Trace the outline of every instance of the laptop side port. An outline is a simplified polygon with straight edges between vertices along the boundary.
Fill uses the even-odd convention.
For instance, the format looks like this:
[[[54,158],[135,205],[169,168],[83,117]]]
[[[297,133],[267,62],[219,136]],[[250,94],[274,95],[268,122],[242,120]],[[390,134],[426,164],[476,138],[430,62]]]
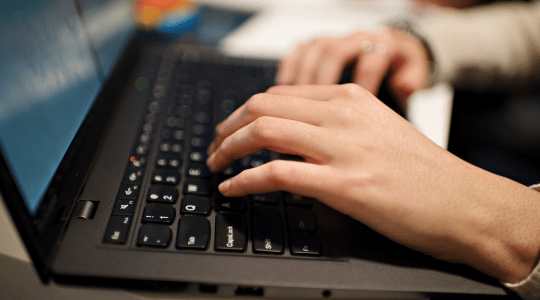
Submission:
[[[240,286],[236,289],[235,294],[235,295],[242,296],[257,296],[261,297],[264,296],[264,289],[265,288],[261,287]]]

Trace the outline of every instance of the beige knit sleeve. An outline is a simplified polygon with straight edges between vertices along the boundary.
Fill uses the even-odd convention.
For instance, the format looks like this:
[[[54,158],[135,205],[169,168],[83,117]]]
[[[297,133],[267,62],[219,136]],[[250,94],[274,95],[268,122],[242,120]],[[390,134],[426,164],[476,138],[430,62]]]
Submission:
[[[434,82],[451,82],[457,87],[472,89],[477,91],[490,90],[520,90],[533,87],[540,82],[540,1],[527,2],[514,1],[480,6],[476,8],[464,10],[444,9],[429,11],[415,21],[415,30],[424,38],[430,47],[433,54],[435,73]]]

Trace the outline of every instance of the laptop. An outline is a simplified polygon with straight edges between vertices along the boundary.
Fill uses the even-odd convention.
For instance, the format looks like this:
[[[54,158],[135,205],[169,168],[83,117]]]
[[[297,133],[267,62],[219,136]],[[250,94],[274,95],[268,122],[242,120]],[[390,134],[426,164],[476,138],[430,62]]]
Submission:
[[[0,12],[1,67],[0,96],[0,186],[1,194],[43,283],[118,287],[136,290],[170,290],[183,294],[205,294],[211,296],[342,298],[445,298],[470,296],[475,299],[514,297],[495,280],[466,267],[442,262],[396,244],[358,222],[327,207],[316,200],[282,192],[227,199],[219,195],[216,184],[246,168],[256,167],[273,159],[292,159],[265,150],[238,161],[222,174],[211,174],[205,166],[206,148],[211,140],[214,126],[255,93],[263,91],[273,84],[276,61],[230,58],[212,48],[188,43],[159,44],[134,29],[129,12],[131,1],[99,1],[48,0],[50,1],[2,2]]]

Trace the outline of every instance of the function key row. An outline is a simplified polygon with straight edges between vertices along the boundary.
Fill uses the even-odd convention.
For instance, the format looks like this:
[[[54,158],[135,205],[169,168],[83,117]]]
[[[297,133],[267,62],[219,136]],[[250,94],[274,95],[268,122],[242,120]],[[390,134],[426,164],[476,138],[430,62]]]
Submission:
[[[104,239],[104,243],[121,244],[126,243],[132,221],[132,217],[135,211],[135,208],[146,166],[148,152],[155,132],[157,115],[159,112],[159,103],[154,101],[148,104],[146,115],[144,117],[144,121],[137,137],[136,143],[133,149],[123,176],[121,185],[118,192],[105,234]]]

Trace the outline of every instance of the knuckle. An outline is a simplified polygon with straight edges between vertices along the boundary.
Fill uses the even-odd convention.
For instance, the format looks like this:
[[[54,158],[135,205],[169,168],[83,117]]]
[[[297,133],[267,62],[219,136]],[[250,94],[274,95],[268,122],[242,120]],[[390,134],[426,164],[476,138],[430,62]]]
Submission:
[[[287,180],[288,175],[291,171],[280,161],[273,161],[267,164],[267,178],[268,182],[270,182],[272,186],[279,189],[283,189],[288,181]]]
[[[264,108],[266,105],[268,96],[262,93],[261,93],[253,95],[246,103],[245,106],[246,110],[246,114],[250,115],[251,116],[256,116],[261,115],[264,110]]]
[[[243,171],[235,177],[233,183],[235,187],[239,190],[246,190],[249,185],[249,179],[247,175],[246,176],[246,171]]]
[[[336,58],[340,58],[344,56],[345,56],[345,54],[343,46],[341,44],[337,44],[333,46],[328,48],[327,51],[328,55],[331,57]]]
[[[321,49],[325,49],[329,47],[333,44],[334,40],[333,38],[329,37],[322,37],[318,39],[317,39],[314,44],[317,47]]]
[[[251,132],[253,138],[264,145],[266,145],[270,141],[272,137],[273,125],[273,119],[270,117],[264,116],[258,118],[252,123]]]
[[[359,85],[352,83],[348,83],[341,86],[344,94],[347,96],[355,96],[362,92],[364,90]]]
[[[346,40],[341,39],[336,41],[329,47],[327,51],[329,55],[329,56],[341,58],[347,57],[349,53],[347,51],[348,46],[349,42]]]
[[[220,145],[219,148],[217,152],[218,153],[222,156],[227,157],[230,155],[231,151],[232,142],[230,137],[228,137],[224,139]]]
[[[223,137],[225,135],[225,131],[222,125],[221,124],[219,125],[215,128],[215,133],[216,139],[219,138]]]

